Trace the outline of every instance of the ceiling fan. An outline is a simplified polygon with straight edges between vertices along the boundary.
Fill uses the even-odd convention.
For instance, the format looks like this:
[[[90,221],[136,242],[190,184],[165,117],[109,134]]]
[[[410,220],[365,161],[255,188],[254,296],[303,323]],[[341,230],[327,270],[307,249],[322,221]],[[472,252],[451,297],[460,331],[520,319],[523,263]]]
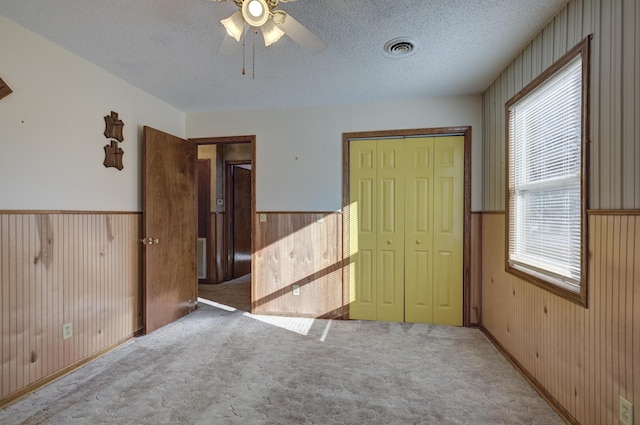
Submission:
[[[233,54],[247,29],[251,27],[255,29],[260,28],[264,38],[265,46],[269,46],[277,41],[285,34],[292,39],[311,54],[318,54],[327,48],[327,44],[283,10],[276,10],[279,3],[287,3],[294,0],[231,0],[241,9],[229,17],[220,21],[228,32],[219,50],[219,54],[228,55]],[[210,0],[220,2],[225,0]]]

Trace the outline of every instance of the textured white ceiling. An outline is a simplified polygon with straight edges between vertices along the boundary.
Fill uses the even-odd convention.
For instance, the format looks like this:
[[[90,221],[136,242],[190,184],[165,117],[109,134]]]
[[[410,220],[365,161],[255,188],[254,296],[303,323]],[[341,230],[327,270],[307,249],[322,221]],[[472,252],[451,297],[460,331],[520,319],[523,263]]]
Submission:
[[[259,32],[255,45],[255,79],[252,75],[252,37],[247,38],[245,56],[246,76],[241,74],[243,62],[242,49],[235,56],[221,56],[216,52],[226,32],[219,21],[238,10],[233,1],[185,0],[0,0],[0,14],[46,38],[185,112],[254,109],[308,105],[355,103],[421,97],[480,94],[530,39],[566,4],[569,0],[300,0],[279,6],[329,44],[328,49],[317,55],[310,55],[287,36],[266,49]],[[408,35],[420,43],[418,53],[403,59],[384,56],[383,46],[389,39]]]

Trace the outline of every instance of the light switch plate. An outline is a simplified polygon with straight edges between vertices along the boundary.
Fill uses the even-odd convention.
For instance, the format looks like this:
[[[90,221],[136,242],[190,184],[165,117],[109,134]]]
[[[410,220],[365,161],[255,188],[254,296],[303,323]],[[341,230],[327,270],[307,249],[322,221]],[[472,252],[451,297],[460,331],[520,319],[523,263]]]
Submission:
[[[300,294],[300,286],[298,285],[293,285],[293,295],[295,296],[299,296]]]
[[[217,198],[216,201],[216,205],[219,206],[223,206],[224,204],[224,200],[221,198]]]
[[[266,214],[262,213],[260,213],[259,216],[259,221],[261,222],[265,222],[267,221],[267,217]]]
[[[316,220],[318,223],[323,222],[324,214],[320,213],[317,213],[316,216]]]

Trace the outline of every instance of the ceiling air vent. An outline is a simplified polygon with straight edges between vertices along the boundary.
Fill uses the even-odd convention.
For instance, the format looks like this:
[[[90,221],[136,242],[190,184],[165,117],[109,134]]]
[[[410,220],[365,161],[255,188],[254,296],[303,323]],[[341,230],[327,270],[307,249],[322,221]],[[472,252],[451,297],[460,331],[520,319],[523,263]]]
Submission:
[[[384,46],[384,52],[386,56],[396,58],[401,58],[410,56],[416,53],[418,46],[417,40],[407,37],[401,37],[390,40]]]

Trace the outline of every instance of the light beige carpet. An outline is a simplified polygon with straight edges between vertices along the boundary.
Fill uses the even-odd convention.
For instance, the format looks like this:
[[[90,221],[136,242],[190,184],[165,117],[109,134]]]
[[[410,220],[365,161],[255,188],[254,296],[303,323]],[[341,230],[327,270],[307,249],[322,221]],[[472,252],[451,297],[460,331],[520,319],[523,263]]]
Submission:
[[[564,423],[494,348],[478,330],[420,324],[300,319],[251,315],[228,307],[218,308],[202,302],[198,311],[151,334],[136,339],[0,411],[0,424],[320,424],[560,424]]]

